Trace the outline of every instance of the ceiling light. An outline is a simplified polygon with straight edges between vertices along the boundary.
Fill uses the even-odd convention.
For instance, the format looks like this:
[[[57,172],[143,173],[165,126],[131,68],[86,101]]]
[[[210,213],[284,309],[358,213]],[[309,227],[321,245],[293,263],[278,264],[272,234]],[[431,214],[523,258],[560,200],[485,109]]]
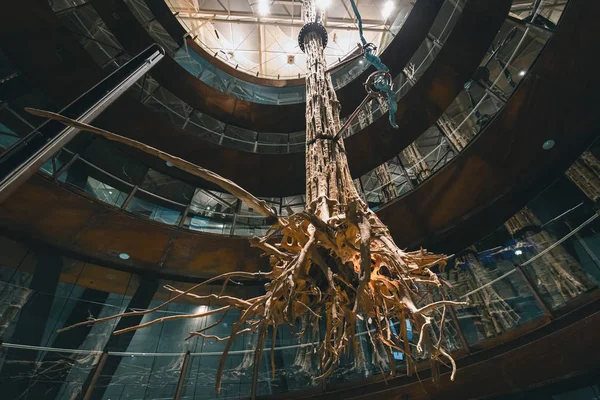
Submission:
[[[262,16],[268,15],[270,11],[269,9],[269,5],[268,0],[258,0],[258,14]]]
[[[555,141],[550,139],[550,140],[545,141],[542,146],[544,150],[548,150],[552,149],[555,145]]]
[[[130,258],[129,254],[125,253],[120,253],[119,256],[122,260],[128,260]]]
[[[321,10],[325,10],[331,5],[331,1],[329,0],[319,0],[317,3],[316,7]]]
[[[170,162],[168,161],[165,163],[167,167],[173,167],[173,164]]]
[[[525,76],[526,72],[525,70],[522,70],[519,72],[519,76]]]
[[[515,253],[515,255],[519,256],[523,254],[522,250],[516,250]]]
[[[360,59],[362,60],[359,60],[359,64],[362,64],[360,65],[364,64],[364,60]]]
[[[381,11],[383,18],[387,20],[390,16],[395,7],[393,1],[389,0],[388,0],[384,5],[382,10]]]
[[[110,194],[113,194],[113,192],[111,191],[107,192]]]

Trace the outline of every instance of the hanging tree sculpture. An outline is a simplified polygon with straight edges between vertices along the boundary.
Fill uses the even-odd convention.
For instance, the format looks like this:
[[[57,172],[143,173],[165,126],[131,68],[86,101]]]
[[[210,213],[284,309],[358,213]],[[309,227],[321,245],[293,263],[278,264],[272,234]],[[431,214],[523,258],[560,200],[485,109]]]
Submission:
[[[226,342],[217,372],[216,386],[219,391],[226,359],[235,339],[245,333],[256,332],[258,337],[254,357],[254,377],[255,381],[269,325],[275,337],[278,326],[285,324],[296,327],[301,320],[307,320],[302,335],[315,342],[320,325],[325,332],[316,345],[322,369],[321,379],[331,374],[343,353],[353,352],[355,357],[363,357],[356,332],[357,322],[368,324],[368,335],[374,348],[380,343],[384,344],[392,371],[394,366],[391,350],[404,352],[407,357],[407,374],[415,371],[405,321],[409,320],[419,339],[415,349],[430,358],[434,381],[439,379],[439,361],[451,366],[453,380],[456,366],[453,359],[444,348],[442,334],[433,341],[432,312],[439,307],[444,310],[441,325],[445,322],[446,307],[466,304],[445,299],[417,307],[414,299],[440,287],[442,283],[430,268],[445,264],[445,257],[424,251],[404,252],[395,244],[389,231],[358,195],[350,174],[340,127],[340,106],[326,64],[323,50],[327,41],[326,29],[320,24],[322,13],[317,11],[314,0],[304,0],[303,5],[304,26],[298,38],[307,58],[306,95],[306,210],[285,217],[277,215],[273,208],[232,182],[210,171],[136,141],[46,111],[27,109],[36,115],[59,120],[66,124],[142,150],[172,164],[176,167],[220,186],[262,214],[276,221],[264,237],[250,239],[251,245],[262,249],[270,258],[271,272],[230,272],[211,278],[184,291],[168,286],[176,294],[163,304],[148,310],[127,312],[104,318],[90,319],[65,328],[60,331],[107,321],[115,318],[152,313],[185,296],[201,300],[210,300],[221,307],[206,312],[163,317],[115,332],[121,334],[175,319],[198,318],[216,314],[223,315],[217,322],[190,335]],[[265,294],[248,299],[227,296],[224,291],[231,279],[267,278]],[[240,310],[240,317],[232,326],[230,336],[223,337],[207,334],[207,330],[222,322],[224,314],[233,309]],[[391,92],[389,74],[374,76],[372,89],[382,88],[378,96]],[[216,281],[223,281],[220,294],[198,295],[193,292],[198,288]],[[374,56],[368,52],[364,56],[371,61]],[[271,348],[271,364],[274,365],[274,352]]]

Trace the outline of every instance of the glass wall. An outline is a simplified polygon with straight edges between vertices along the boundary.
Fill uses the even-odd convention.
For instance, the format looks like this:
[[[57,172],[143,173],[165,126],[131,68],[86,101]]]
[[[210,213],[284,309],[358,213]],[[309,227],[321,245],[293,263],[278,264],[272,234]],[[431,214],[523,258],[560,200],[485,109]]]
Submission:
[[[240,313],[215,314],[186,319],[185,314],[203,314],[222,307],[207,297],[178,298],[160,309],[155,308],[177,295],[174,289],[187,290],[191,283],[145,277],[71,259],[52,250],[0,236],[0,331],[3,343],[0,352],[0,377],[5,393],[18,393],[28,399],[47,393],[46,398],[68,398],[81,391],[93,390],[95,395],[105,399],[143,398],[148,399],[173,398],[181,381],[181,398],[200,399],[249,397],[253,389],[253,362],[256,334],[246,333],[236,339],[225,362],[220,395],[214,392],[216,372],[226,343],[219,339],[229,335]],[[526,206],[539,220],[538,225],[510,234],[503,225],[452,259],[446,268],[434,271],[450,284],[442,288],[450,299],[470,301],[468,305],[456,307],[443,318],[440,309],[432,312],[435,336],[442,338],[447,349],[457,357],[507,341],[546,324],[570,310],[597,298],[600,275],[600,221],[594,205],[565,177],[556,182]],[[294,329],[279,326],[274,344],[272,330],[268,331],[263,357],[257,371],[256,394],[267,395],[299,390],[322,391],[325,385],[332,390],[341,384],[347,385],[391,370],[391,365],[379,365],[371,342],[369,321],[360,321],[357,327],[358,338],[366,358],[359,362],[353,354],[344,355],[334,373],[323,383],[315,379],[321,372],[319,358],[315,353],[312,340],[299,340]],[[93,318],[102,318],[123,312],[153,310],[139,317],[134,323],[146,324],[167,317],[167,321],[151,324],[130,334],[114,336],[110,333],[133,325],[129,317],[57,332],[61,328]],[[263,285],[250,283],[233,286],[225,294],[252,298],[265,292]],[[556,283],[568,274],[570,282],[580,282],[578,291],[567,291],[559,285],[548,286],[539,273],[553,271]],[[193,292],[197,297],[221,293],[221,285],[206,285]],[[392,353],[397,374],[402,375],[406,370],[405,355]],[[440,299],[441,293],[433,293],[430,299],[416,299],[417,306]],[[416,346],[419,334],[408,324],[409,340]],[[195,194],[195,207],[208,207],[203,202],[208,196]],[[425,356],[412,350],[413,359],[418,362]],[[189,335],[206,328],[204,337]],[[90,390],[93,376],[96,383]]]

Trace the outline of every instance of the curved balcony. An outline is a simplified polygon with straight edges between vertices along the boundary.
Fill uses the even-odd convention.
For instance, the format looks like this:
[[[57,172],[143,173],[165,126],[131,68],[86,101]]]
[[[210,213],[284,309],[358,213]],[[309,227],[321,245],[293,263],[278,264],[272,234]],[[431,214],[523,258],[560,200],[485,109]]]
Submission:
[[[428,369],[417,353],[412,354],[419,368],[418,377],[407,377],[401,372],[394,376],[369,362],[357,366],[349,356],[343,359],[339,368],[323,385],[310,378],[319,374],[318,356],[311,353],[311,343],[299,343],[293,332],[281,327],[275,343],[266,342],[266,361],[260,367],[257,385],[253,387],[250,358],[256,338],[249,334],[240,337],[235,343],[225,370],[222,397],[245,398],[255,391],[258,396],[321,398],[350,398],[375,394],[383,398],[393,398],[402,392],[417,396],[424,390],[458,398],[506,394],[517,389],[524,390],[548,381],[586,373],[598,363],[595,330],[599,324],[598,307],[598,215],[588,202],[558,215],[548,213],[542,228],[557,239],[540,249],[523,240],[509,240],[504,231],[475,245],[478,250],[450,264],[442,276],[453,285],[452,298],[471,298],[471,304],[458,309],[445,321],[443,333],[459,367],[455,382],[449,382],[447,369],[443,369],[439,386],[431,383]],[[217,398],[214,389],[215,373],[224,344],[215,340],[199,338],[185,341],[187,334],[217,321],[213,316],[164,323],[123,336],[110,336],[111,332],[137,323],[128,319],[57,333],[57,329],[91,316],[110,316],[128,309],[143,310],[157,306],[173,295],[164,285],[186,288],[198,279],[180,278],[171,274],[168,261],[157,270],[142,269],[134,270],[90,260],[78,260],[62,250],[43,246],[30,238],[25,241],[0,236],[0,289],[3,314],[0,382],[9,398],[16,398],[25,391],[31,395],[43,392],[48,399],[92,391],[95,396],[120,399],[135,396],[148,399],[173,397],[180,387],[179,396],[194,396],[200,393],[207,399]],[[573,258],[564,261],[564,268],[581,268],[580,279],[586,278],[586,290],[552,307],[535,284],[533,265],[558,244]],[[475,296],[490,287],[512,314],[512,325],[493,332],[485,331],[484,297]],[[214,309],[217,305],[200,301],[176,301],[167,308],[144,316],[144,323],[158,318]],[[246,282],[244,286],[231,286],[226,293],[238,296],[256,296],[263,290],[259,282]],[[555,195],[551,193],[528,206],[538,211],[556,208]],[[207,331],[211,335],[226,336],[237,315],[227,314],[224,323]],[[465,272],[477,266],[484,270],[476,287],[465,283]],[[41,212],[27,217],[41,225],[60,221],[60,214],[46,219]],[[369,352],[368,326],[360,326],[358,337],[361,346]],[[222,288],[218,285],[201,288],[197,294],[209,294]],[[406,370],[405,360],[398,356],[394,361],[398,372]],[[544,368],[536,368],[532,361],[544,358]],[[142,250],[132,249],[131,259],[144,255]],[[80,244],[92,233],[89,229],[80,234]],[[126,247],[125,235],[112,241]],[[412,331],[411,344],[416,345],[419,333]],[[37,185],[45,179],[37,178],[23,186]],[[274,351],[275,369],[271,370],[270,351]],[[122,251],[114,257],[122,263],[128,263],[124,259]],[[496,382],[501,370],[506,382]],[[100,379],[90,380],[100,368]],[[481,379],[495,384],[476,385]],[[208,263],[196,262],[197,267],[209,267]],[[580,356],[585,349],[587,356],[583,362]],[[58,196],[55,205],[66,198]],[[388,374],[384,385],[382,373]],[[564,186],[555,189],[564,193]]]
[[[406,17],[398,16],[390,28],[393,38],[381,55],[382,61],[390,67],[391,75],[395,77],[401,72],[420,45],[427,37],[427,33],[437,20],[445,27],[448,21],[441,16],[451,15],[455,12],[457,4],[453,5],[449,2],[436,0],[416,2]],[[204,51],[195,41],[189,39],[185,40],[188,30],[182,28],[184,22],[177,19],[163,0],[144,0],[146,5],[175,42],[180,46],[192,49],[204,59],[210,62],[219,70],[243,80],[262,86],[271,87],[286,87],[303,85],[303,79],[283,80],[279,79],[275,80],[258,77],[241,72],[228,64],[217,57]],[[334,71],[332,78],[335,87],[341,87],[337,92],[338,98],[343,105],[345,113],[349,113],[360,104],[364,91],[362,84],[375,69],[369,68],[365,70],[359,58],[339,71]],[[432,38],[438,36],[439,28],[429,33]],[[299,96],[304,97],[304,88]]]
[[[268,342],[255,387],[248,361],[255,338],[249,335],[239,338],[227,365],[222,397],[237,398],[256,394],[273,398],[357,398],[376,395],[384,399],[404,396],[461,398],[499,396],[569,377],[583,377],[597,368],[599,351],[596,333],[600,326],[597,283],[600,279],[597,207],[563,177],[540,194],[597,136],[598,119],[593,96],[600,87],[591,53],[600,29],[593,21],[600,5],[584,0],[570,0],[555,35],[543,49],[533,25],[527,25],[501,57],[506,66],[490,70],[491,90],[465,90],[445,112],[456,122],[449,136],[468,130],[470,143],[451,163],[441,150],[430,168],[438,171],[411,191],[377,211],[400,244],[425,243],[457,251],[475,242],[475,248],[459,255],[441,275],[453,284],[452,298],[471,300],[471,305],[454,309],[441,330],[459,365],[456,382],[451,383],[444,368],[440,385],[433,384],[426,366],[414,355],[420,369],[417,377],[381,376],[382,369],[368,362],[357,367],[351,358],[344,359],[334,375],[321,385],[310,378],[320,373],[318,356],[301,349],[311,348],[311,343],[298,343],[293,333],[282,328],[275,343]],[[5,397],[64,398],[89,393],[98,398],[213,398],[215,371],[224,344],[208,339],[183,340],[189,332],[216,322],[209,317],[154,326],[131,335],[113,337],[110,332],[136,322],[128,320],[56,334],[55,329],[89,317],[113,315],[127,308],[148,309],[171,297],[171,292],[160,287],[167,284],[181,287],[228,270],[254,271],[269,268],[245,239],[191,232],[164,225],[189,220],[173,204],[196,198],[195,188],[132,163],[127,149],[108,173],[93,166],[108,154],[116,159],[116,147],[98,147],[86,154],[86,134],[81,139],[43,167],[44,174],[31,179],[0,207],[0,222],[4,236],[0,238],[0,299],[2,342],[0,379]],[[537,245],[526,235],[495,228],[526,203],[541,219],[532,232],[544,232],[551,240]],[[557,286],[546,286],[538,273],[548,269],[548,256],[553,254],[553,268],[571,271],[584,286],[576,293],[566,294]],[[212,308],[214,304],[176,302],[166,309],[146,316],[144,321]],[[492,292],[509,317],[507,325],[489,330],[489,316],[484,311]],[[246,282],[230,289],[238,296],[249,296],[262,291],[261,282]],[[367,325],[361,327],[360,346],[370,350]],[[382,202],[377,188],[366,192],[375,208]],[[225,324],[208,332],[224,337],[235,316]],[[476,283],[465,280],[475,267],[484,269]],[[18,140],[18,134],[0,135],[3,144]],[[407,186],[420,178],[410,171],[404,174]],[[498,93],[513,94],[504,106],[496,98]],[[49,74],[62,63],[49,57]],[[550,138],[557,144],[547,151],[541,145]],[[394,359],[399,372],[405,370],[404,360]],[[199,221],[214,210],[202,207]],[[124,182],[129,184],[126,197],[118,187]],[[0,111],[18,119],[8,106]],[[271,369],[270,351],[274,351],[275,369]],[[208,294],[221,288],[209,287],[201,294]],[[219,198],[222,208],[233,202]],[[509,85],[507,70],[517,86]],[[415,331],[411,340],[414,345],[419,340]],[[472,106],[457,112],[468,101]],[[497,37],[506,37],[506,28]]]
[[[148,76],[142,83],[144,93],[138,97],[150,108],[168,115],[174,125],[214,143],[246,151],[265,153],[280,153],[304,151],[304,132],[288,133],[268,133],[251,131],[224,123],[197,110],[179,98],[152,78]],[[111,68],[127,60],[126,52],[104,24],[97,13],[90,7],[81,7],[71,10],[67,13],[61,12],[59,6],[57,13],[66,27],[82,38],[89,38],[85,42],[86,48],[101,67]],[[442,43],[459,13],[458,8],[461,4],[448,2],[444,3],[446,9],[436,20],[427,40],[427,47],[433,48],[435,42]],[[401,70],[418,45],[404,45],[397,50],[400,39],[406,42],[402,36],[397,36],[388,51],[395,50],[394,54],[386,53],[381,57],[392,66],[391,71],[395,74]],[[225,92],[235,91],[248,92],[247,88],[242,88],[235,84],[217,77],[218,73],[214,68],[207,73],[212,82],[219,82],[215,87]],[[440,4],[421,2],[424,6],[416,8],[414,15],[433,20]],[[185,55],[180,58],[174,57],[187,70],[195,73],[205,67],[186,61],[193,57],[193,51],[188,57],[185,49],[181,48],[176,53]],[[363,94],[362,81],[356,81],[354,85],[344,86],[344,92],[355,97],[353,101],[356,105],[362,100]],[[168,41],[155,25],[142,24],[153,34],[155,40],[167,48],[175,49],[175,43]],[[422,58],[412,57],[411,62],[421,65],[428,57],[432,57],[432,50],[417,54]],[[146,12],[138,11],[137,16],[141,23],[146,18],[153,24],[154,18]],[[126,2],[132,10],[139,8],[139,3]],[[260,95],[261,91],[254,88],[252,93]],[[414,20],[409,18],[407,24],[415,25]],[[399,74],[399,83],[403,82],[403,75]],[[352,109],[354,104],[350,104],[345,108]],[[426,21],[420,28],[429,26]],[[111,58],[113,54],[119,56],[115,59]],[[346,105],[345,97],[340,99]],[[88,40],[95,37],[95,41]]]
[[[386,162],[393,177],[392,182],[397,188],[398,194],[402,195],[416,185],[414,170],[418,170],[418,164],[427,163],[433,172],[439,169],[456,154],[441,131],[434,126],[418,142],[421,148],[434,148],[423,159],[413,165],[403,163],[409,167],[405,171],[399,157]],[[524,33],[519,33],[514,40],[515,45],[498,56],[505,68],[493,68],[490,77],[494,79],[493,87],[497,88],[496,93],[501,93],[503,97],[508,97],[513,87],[507,84],[501,85],[499,81],[504,82],[504,72],[509,69],[513,71],[528,70],[536,55],[543,47],[538,43],[540,39],[532,27]],[[102,178],[98,181],[117,187],[123,192],[130,193],[133,187],[137,184],[121,174],[113,159],[109,157],[96,157],[92,159],[81,153],[83,159],[75,165],[91,162],[106,169],[108,178]],[[164,163],[158,164],[147,157],[140,157],[146,166],[139,165],[138,169],[147,169],[147,165],[159,171],[152,172],[159,175],[161,170],[174,178],[164,176],[162,180],[168,179],[173,187],[185,187],[186,183],[178,181],[178,178],[201,187],[205,186],[195,178],[191,179],[182,174],[165,167]],[[254,233],[240,228],[236,231],[231,229],[234,215],[231,211],[220,214],[214,208],[210,215],[220,215],[216,222],[202,225],[205,231],[235,234]],[[460,131],[464,126],[468,126],[475,113],[482,112],[488,113],[498,110],[490,100],[494,98],[486,92],[484,98],[471,110],[467,109],[456,118],[458,125],[455,131]],[[369,202],[373,208],[382,205],[381,187],[371,172],[361,179]],[[179,196],[167,196],[167,200],[173,201],[171,207],[176,209],[179,216],[190,206],[190,194],[187,198]],[[109,154],[100,142],[93,142],[90,148],[85,150],[85,154]],[[248,225],[263,231],[267,226],[259,226],[264,219],[256,218]],[[510,28],[508,22],[498,34],[496,42],[504,37]],[[464,91],[456,101],[456,108],[466,109],[462,98],[466,96]],[[527,57],[522,60],[512,60],[526,50]],[[167,222],[176,225],[184,222],[181,218]],[[119,163],[133,163],[125,155]],[[161,203],[162,194],[153,193],[159,197],[154,203]],[[286,199],[278,200],[279,204],[287,204]],[[478,126],[473,135],[484,127]],[[193,224],[186,223],[185,225],[197,229]],[[190,189],[193,195],[194,188],[187,185]],[[114,175],[119,176],[115,184]],[[518,81],[522,77],[514,77]],[[127,180],[119,183],[119,179]],[[112,160],[107,165],[106,160]],[[142,188],[141,194],[146,189]],[[423,146],[427,142],[427,147]]]
[[[174,59],[168,58],[162,61],[158,68],[152,71],[151,75],[170,92],[183,100],[195,110],[208,114],[225,124],[266,133],[279,131],[292,132],[300,130],[304,127],[304,105],[299,103],[276,106],[272,104],[261,104],[241,99],[243,92],[249,92],[244,87],[234,83],[228,83],[228,93],[224,93],[194,78],[199,69],[197,57],[190,57],[185,49],[179,49],[176,54],[175,43],[166,43],[163,35],[158,41],[164,44],[172,51]],[[133,3],[129,2],[130,8],[122,3],[101,2],[92,4],[110,30],[127,51],[135,53],[141,48],[155,40],[140,25],[133,27],[136,21],[131,10],[139,10]],[[397,64],[394,72],[398,73],[404,66],[401,62],[406,62],[412,53],[407,53],[417,48],[419,42],[414,42],[425,37],[428,21],[425,20],[419,31],[402,32],[393,43],[394,56],[383,56],[384,60],[389,60]],[[350,87],[340,93],[340,100],[344,105],[343,112],[349,114],[362,100],[362,82],[357,81]],[[356,59],[355,64],[343,68],[339,75],[343,77],[337,84],[344,84],[353,79],[354,69],[358,75],[366,68]],[[400,52],[396,50],[407,42],[409,44]],[[420,9],[414,18],[423,17],[423,13]],[[441,6],[441,2],[435,2],[434,11]],[[141,16],[143,22],[151,16]],[[371,69],[359,76],[364,78]],[[118,20],[113,17],[114,13],[119,15]],[[229,94],[230,89],[239,94]],[[292,94],[291,98],[298,98],[297,94]],[[417,24],[411,22],[409,28]],[[433,22],[433,18],[429,18],[429,22]]]

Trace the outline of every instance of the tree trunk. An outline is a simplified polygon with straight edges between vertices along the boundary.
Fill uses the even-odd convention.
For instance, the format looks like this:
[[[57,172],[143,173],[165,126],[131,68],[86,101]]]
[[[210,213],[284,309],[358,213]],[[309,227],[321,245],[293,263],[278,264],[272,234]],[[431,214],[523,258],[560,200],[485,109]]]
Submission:
[[[157,310],[182,296],[203,300],[210,299],[223,306],[206,312],[161,318],[118,330],[114,334],[122,334],[171,319],[199,318],[239,308],[241,317],[232,325],[230,336],[220,337],[204,333],[205,329],[190,334],[226,342],[217,372],[216,386],[219,391],[227,357],[237,336],[248,332],[259,332],[254,357],[254,380],[257,374],[269,325],[275,329],[280,325],[298,326],[299,321],[306,320],[308,324],[302,335],[315,341],[318,337],[317,351],[322,372],[318,379],[330,375],[338,364],[341,355],[353,351],[355,357],[364,357],[360,341],[363,336],[373,348],[384,347],[393,374],[394,364],[391,349],[407,354],[407,374],[412,374],[414,367],[406,325],[408,319],[418,339],[416,350],[428,356],[431,362],[433,381],[439,380],[439,360],[450,362],[453,380],[456,369],[454,361],[444,347],[443,327],[437,327],[442,335],[432,340],[432,313],[437,309],[466,303],[446,299],[444,292],[440,291],[442,300],[417,307],[413,299],[424,298],[428,292],[438,290],[442,284],[430,268],[445,265],[447,257],[429,253],[425,250],[407,252],[400,250],[393,240],[389,231],[359,196],[350,174],[342,137],[336,137],[340,127],[340,106],[326,64],[321,33],[325,29],[316,24],[322,20],[322,12],[317,12],[314,0],[305,0],[302,5],[304,22],[302,46],[306,54],[306,210],[286,217],[278,216],[273,208],[234,183],[212,172],[138,142],[47,112],[38,113],[152,154],[172,163],[176,167],[214,183],[233,194],[262,214],[277,221],[264,237],[250,239],[251,245],[262,249],[269,257],[272,270],[268,272],[231,272],[214,277],[183,291],[170,286],[164,287],[177,294],[161,305],[150,310],[126,312],[106,318],[86,321],[61,329],[66,330],[119,317],[140,316]],[[266,279],[266,294],[247,299],[237,298],[224,294],[230,279]],[[199,287],[219,280],[223,281],[220,293],[202,296],[192,293]],[[357,324],[370,321],[368,335],[356,336]],[[272,371],[275,363],[271,350]]]

